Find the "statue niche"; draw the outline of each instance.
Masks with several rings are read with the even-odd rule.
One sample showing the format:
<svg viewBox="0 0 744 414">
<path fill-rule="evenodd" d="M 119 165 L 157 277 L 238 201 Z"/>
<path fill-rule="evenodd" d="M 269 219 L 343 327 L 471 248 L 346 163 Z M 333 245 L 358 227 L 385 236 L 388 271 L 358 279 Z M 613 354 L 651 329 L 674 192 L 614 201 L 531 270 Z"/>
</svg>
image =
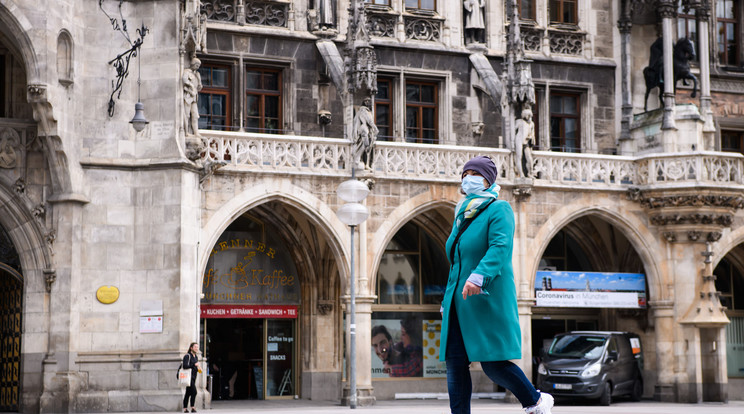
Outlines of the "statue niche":
<svg viewBox="0 0 744 414">
<path fill-rule="evenodd" d="M 676 85 L 679 80 L 682 80 L 684 85 L 688 85 L 688 80 L 693 80 L 693 88 L 691 97 L 696 97 L 697 87 L 698 84 L 697 79 L 690 71 L 690 61 L 696 59 L 694 44 L 687 38 L 680 38 L 674 46 L 673 51 L 673 72 L 674 92 L 676 95 Z M 650 52 L 649 65 L 643 71 L 646 86 L 646 90 L 644 100 L 644 111 L 647 111 L 647 100 L 650 92 L 653 88 L 658 87 L 659 97 L 659 101 L 663 103 L 664 79 L 663 50 L 663 38 L 659 37 L 650 47 Z"/>
</svg>

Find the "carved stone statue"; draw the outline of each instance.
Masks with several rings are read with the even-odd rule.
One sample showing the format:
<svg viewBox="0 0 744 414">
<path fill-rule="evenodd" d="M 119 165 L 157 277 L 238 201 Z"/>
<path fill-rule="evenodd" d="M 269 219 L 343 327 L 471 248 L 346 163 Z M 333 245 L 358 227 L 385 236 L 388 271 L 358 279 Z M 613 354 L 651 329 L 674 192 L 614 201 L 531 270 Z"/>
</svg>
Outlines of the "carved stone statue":
<svg viewBox="0 0 744 414">
<path fill-rule="evenodd" d="M 463 6 L 466 11 L 465 16 L 465 40 L 466 44 L 475 43 L 484 43 L 485 21 L 484 9 L 485 5 L 485 0 L 463 0 Z"/>
<path fill-rule="evenodd" d="M 514 155 L 515 168 L 518 177 L 533 177 L 533 164 L 532 151 L 535 141 L 535 137 L 534 124 L 532 120 L 533 115 L 530 106 L 526 105 L 522 111 L 521 118 L 516 121 L 515 126 L 515 157 Z"/>
<path fill-rule="evenodd" d="M 198 70 L 201 64 L 200 60 L 196 58 L 192 58 L 190 67 L 184 69 L 183 79 L 182 77 L 183 85 L 184 113 L 183 127 L 185 135 L 199 135 L 198 130 L 199 111 L 198 104 L 198 96 L 199 92 L 202 88 L 201 78 Z"/>
<path fill-rule="evenodd" d="M 0 134 L 0 168 L 15 168 L 17 159 L 16 146 L 20 145 L 20 140 L 18 134 L 13 130 L 9 128 L 4 128 Z"/>
<path fill-rule="evenodd" d="M 318 13 L 318 25 L 320 29 L 329 28 L 336 28 L 335 17 L 335 0 L 316 0 L 316 6 Z"/>
<path fill-rule="evenodd" d="M 354 118 L 353 127 L 353 160 L 356 165 L 368 169 L 372 169 L 372 151 L 379 131 L 375 124 L 373 115 L 371 109 L 371 102 L 370 98 L 365 98 L 362 105 L 358 110 Z"/>
</svg>

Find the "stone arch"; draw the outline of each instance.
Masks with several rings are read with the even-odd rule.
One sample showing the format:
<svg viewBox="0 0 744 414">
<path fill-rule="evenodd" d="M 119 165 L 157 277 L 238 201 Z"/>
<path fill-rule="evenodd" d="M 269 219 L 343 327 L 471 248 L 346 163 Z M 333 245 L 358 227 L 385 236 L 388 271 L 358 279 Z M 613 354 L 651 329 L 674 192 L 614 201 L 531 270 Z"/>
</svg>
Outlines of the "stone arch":
<svg viewBox="0 0 744 414">
<path fill-rule="evenodd" d="M 33 32 L 33 26 L 25 16 L 20 8 L 14 0 L 9 0 L 4 2 L 0 3 L 0 27 L 4 26 L 8 28 L 4 35 L 15 42 L 15 45 L 23 58 L 25 64 L 28 83 L 33 84 L 40 83 L 41 79 L 37 55 L 34 49 L 33 44 L 27 33 Z"/>
<path fill-rule="evenodd" d="M 24 196 L 13 192 L 14 184 L 0 174 L 0 223 L 7 232 L 19 255 L 24 275 L 24 287 L 29 283 L 42 284 L 44 271 L 49 271 L 53 268 L 52 253 L 50 247 L 45 240 L 43 229 L 32 213 L 31 203 Z"/>
<path fill-rule="evenodd" d="M 198 251 L 197 267 L 199 274 L 203 273 L 206 266 L 210 250 L 227 227 L 239 216 L 257 206 L 270 201 L 280 201 L 305 212 L 307 217 L 326 237 L 335 258 L 344 265 L 339 268 L 341 286 L 344 291 L 347 287 L 350 273 L 348 260 L 349 254 L 350 237 L 347 226 L 340 222 L 331 207 L 309 192 L 286 181 L 277 188 L 275 181 L 263 180 L 233 197 L 214 213 L 203 228 L 201 234 L 204 234 L 207 240 L 200 240 Z"/>
<path fill-rule="evenodd" d="M 581 217 L 593 215 L 599 217 L 615 227 L 626 237 L 639 256 L 645 269 L 649 290 L 648 295 L 649 301 L 665 299 L 661 296 L 665 293 L 663 288 L 662 273 L 653 257 L 654 248 L 651 243 L 654 239 L 654 235 L 646 228 L 645 224 L 630 217 L 618 214 L 616 206 L 595 205 L 588 208 L 584 206 L 574 205 L 569 205 L 552 214 L 549 221 L 543 224 L 532 239 L 531 247 L 527 247 L 526 251 L 539 252 L 534 256 L 539 259 L 555 235 L 569 223 Z M 540 259 L 533 261 L 526 270 L 528 274 L 535 274 Z M 529 279 L 529 292 L 534 291 L 534 278 Z"/>
<path fill-rule="evenodd" d="M 373 286 L 376 286 L 376 280 L 378 267 L 383 254 L 387 245 L 404 224 L 421 214 L 439 207 L 444 207 L 452 210 L 454 215 L 454 207 L 461 196 L 455 186 L 451 193 L 446 194 L 441 194 L 437 197 L 433 197 L 431 192 L 423 193 L 409 199 L 395 209 L 389 214 L 375 233 L 368 251 L 371 251 L 371 261 L 368 265 L 368 269 L 369 285 L 371 290 L 370 294 L 374 294 Z"/>
<path fill-rule="evenodd" d="M 712 257 L 713 269 L 715 269 L 723 258 L 738 246 L 744 244 L 744 230 L 743 226 L 729 232 L 718 241 L 717 246 L 718 248 L 713 249 L 714 256 Z"/>
</svg>

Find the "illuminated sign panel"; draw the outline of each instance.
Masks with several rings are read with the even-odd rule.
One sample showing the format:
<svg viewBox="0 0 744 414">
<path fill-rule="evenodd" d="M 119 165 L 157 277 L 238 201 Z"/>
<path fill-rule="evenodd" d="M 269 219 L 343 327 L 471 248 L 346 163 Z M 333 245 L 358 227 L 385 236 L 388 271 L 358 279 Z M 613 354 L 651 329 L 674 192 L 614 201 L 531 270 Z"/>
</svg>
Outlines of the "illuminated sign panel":
<svg viewBox="0 0 744 414">
<path fill-rule="evenodd" d="M 535 280 L 535 290 L 536 306 L 541 307 L 609 308 L 646 308 L 646 283 L 644 274 L 624 273 L 578 272 L 551 271 L 538 271 Z"/>
</svg>

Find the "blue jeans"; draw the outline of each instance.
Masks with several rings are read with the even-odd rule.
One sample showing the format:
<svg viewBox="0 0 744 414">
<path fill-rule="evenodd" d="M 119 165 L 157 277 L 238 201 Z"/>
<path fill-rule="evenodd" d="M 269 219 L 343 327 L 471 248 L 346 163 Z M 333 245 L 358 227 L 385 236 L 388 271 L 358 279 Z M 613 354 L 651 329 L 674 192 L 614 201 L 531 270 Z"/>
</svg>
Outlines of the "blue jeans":
<svg viewBox="0 0 744 414">
<path fill-rule="evenodd" d="M 453 303 L 449 324 L 449 333 L 447 339 L 446 355 L 447 381 L 451 412 L 453 414 L 470 414 L 470 403 L 472 391 L 472 383 L 469 368 L 470 362 L 467 355 L 455 308 Z M 485 361 L 480 363 L 484 372 L 493 382 L 502 386 L 512 392 L 524 407 L 535 405 L 539 400 L 540 394 L 526 377 L 521 369 L 510 361 Z"/>
</svg>

